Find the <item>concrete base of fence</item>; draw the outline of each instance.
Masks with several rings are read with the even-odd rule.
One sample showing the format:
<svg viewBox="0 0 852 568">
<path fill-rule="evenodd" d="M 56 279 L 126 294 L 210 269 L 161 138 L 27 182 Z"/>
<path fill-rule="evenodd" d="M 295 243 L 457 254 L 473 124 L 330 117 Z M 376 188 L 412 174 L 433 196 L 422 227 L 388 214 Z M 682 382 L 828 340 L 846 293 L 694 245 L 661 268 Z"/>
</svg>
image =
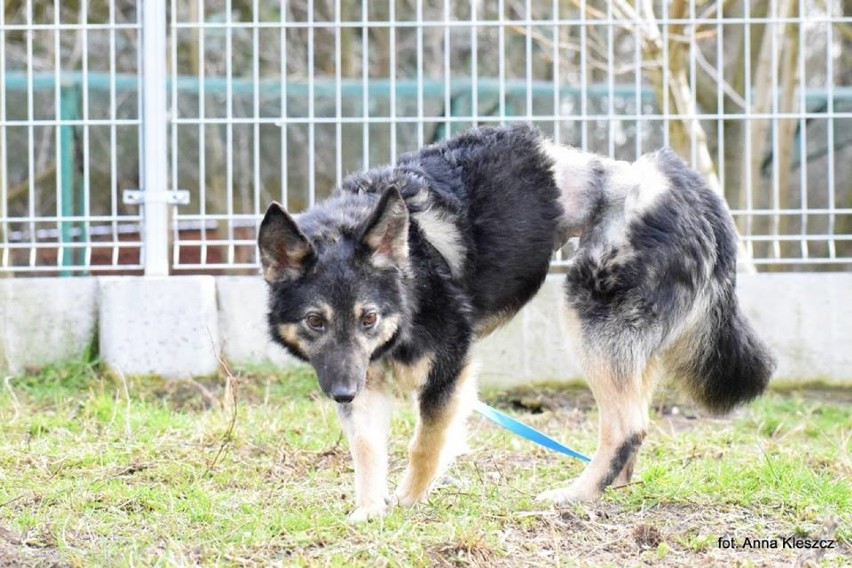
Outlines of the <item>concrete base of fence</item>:
<svg viewBox="0 0 852 568">
<path fill-rule="evenodd" d="M 92 346 L 97 328 L 97 281 L 90 278 L 0 278 L 0 375 L 18 375 L 29 369 L 35 369 L 79 357 Z"/>
<path fill-rule="evenodd" d="M 267 285 L 260 277 L 217 277 L 216 282 L 223 358 L 240 366 L 263 364 L 287 365 L 292 359 L 281 346 L 272 343 L 269 337 L 266 315 L 268 298 Z"/>
<path fill-rule="evenodd" d="M 170 377 L 213 374 L 217 369 L 217 353 L 238 367 L 270 363 L 281 366 L 294 362 L 281 348 L 269 342 L 265 318 L 267 299 L 266 285 L 260 277 L 175 276 L 166 278 L 134 278 L 0 279 L 0 373 L 14 374 L 81 355 L 99 332 L 100 356 L 108 365 L 130 375 L 152 373 Z M 852 386 L 852 274 L 761 274 L 739 276 L 739 297 L 758 332 L 774 348 L 779 360 L 777 379 L 792 382 L 823 382 Z M 549 276 L 538 296 L 508 325 L 476 346 L 475 355 L 480 364 L 480 383 L 492 386 L 509 386 L 535 380 L 570 380 L 582 377 L 561 312 L 562 277 L 556 274 Z"/>
<path fill-rule="evenodd" d="M 217 372 L 220 340 L 216 299 L 216 282 L 212 276 L 178 276 L 150 278 L 109 277 L 100 279 L 99 341 L 101 358 L 109 367 L 129 375 L 155 374 L 170 378 L 179 378 L 197 375 L 209 375 Z"/>
<path fill-rule="evenodd" d="M 742 306 L 759 334 L 772 348 L 778 359 L 777 379 L 792 383 L 817 381 L 832 384 L 852 385 L 852 297 L 852 274 L 792 274 L 773 274 L 738 275 L 738 295 Z M 567 331 L 560 311 L 563 277 L 555 273 L 549 276 L 538 296 L 507 326 L 481 342 L 475 351 L 481 363 L 480 383 L 498 386 L 511 386 L 537 379 L 567 380 L 581 377 L 582 373 L 573 352 L 572 337 Z"/>
<path fill-rule="evenodd" d="M 819 382 L 852 385 L 852 315 L 852 274 L 762 274 L 738 276 L 738 293 L 742 305 L 758 332 L 773 348 L 779 361 L 776 377 L 786 382 Z M 583 375 L 574 353 L 573 339 L 561 314 L 563 275 L 549 275 L 538 296 L 506 326 L 477 344 L 474 355 L 480 366 L 479 379 L 481 384 L 500 387 L 518 385 L 534 380 L 577 380 Z M 280 347 L 270 344 L 266 337 L 266 324 L 256 312 L 265 313 L 266 291 L 262 279 L 250 277 L 218 278 L 221 331 L 225 340 L 224 351 L 228 359 L 238 365 L 268 361 L 283 364 L 287 359 Z"/>
<path fill-rule="evenodd" d="M 573 338 L 566 328 L 566 319 L 562 317 L 563 303 L 562 294 L 564 277 L 556 274 L 549 276 L 536 297 L 507 325 L 497 330 L 476 345 L 474 355 L 479 367 L 479 383 L 497 386 L 511 386 L 534 380 L 570 380 L 582 377 L 582 372 L 575 356 Z"/>
<path fill-rule="evenodd" d="M 761 274 L 738 278 L 739 297 L 745 310 L 759 334 L 774 350 L 780 362 L 775 376 L 784 379 L 834 382 L 852 385 L 852 274 L 844 273 L 822 274 Z"/>
</svg>

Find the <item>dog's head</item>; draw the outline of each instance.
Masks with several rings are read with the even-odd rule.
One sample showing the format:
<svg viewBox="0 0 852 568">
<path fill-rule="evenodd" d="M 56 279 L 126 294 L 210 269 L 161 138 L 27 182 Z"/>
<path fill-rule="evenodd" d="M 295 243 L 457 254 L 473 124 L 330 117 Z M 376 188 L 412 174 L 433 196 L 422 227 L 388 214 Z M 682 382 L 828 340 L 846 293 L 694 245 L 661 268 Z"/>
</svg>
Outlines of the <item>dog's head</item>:
<svg viewBox="0 0 852 568">
<path fill-rule="evenodd" d="M 311 210 L 296 219 L 277 203 L 270 205 L 260 226 L 258 242 L 264 278 L 270 286 L 269 324 L 273 338 L 297 356 L 309 362 L 315 369 L 323 392 L 339 403 L 349 403 L 364 388 L 368 364 L 380 356 L 393 344 L 406 320 L 405 276 L 408 272 L 408 248 L 409 214 L 400 192 L 392 187 L 383 193 L 376 203 L 374 195 L 360 196 L 358 201 L 337 200 Z"/>
</svg>

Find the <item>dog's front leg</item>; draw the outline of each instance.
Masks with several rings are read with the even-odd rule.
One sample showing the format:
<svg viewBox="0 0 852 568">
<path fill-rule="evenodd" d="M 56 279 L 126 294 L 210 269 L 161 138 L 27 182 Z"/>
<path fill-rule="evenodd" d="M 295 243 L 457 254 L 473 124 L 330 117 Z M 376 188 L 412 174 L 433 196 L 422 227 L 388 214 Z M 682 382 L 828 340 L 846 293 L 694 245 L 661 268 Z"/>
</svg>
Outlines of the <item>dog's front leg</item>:
<svg viewBox="0 0 852 568">
<path fill-rule="evenodd" d="M 476 387 L 470 363 L 465 362 L 451 379 L 430 375 L 419 396 L 419 417 L 414 436 L 409 447 L 409 462 L 400 484 L 394 494 L 394 502 L 403 506 L 415 504 L 426 496 L 434 480 L 465 444 L 465 421 L 476 399 Z"/>
<path fill-rule="evenodd" d="M 385 389 L 383 384 L 371 384 L 369 378 L 365 390 L 357 395 L 350 404 L 338 404 L 338 413 L 343 428 L 347 436 L 354 467 L 355 479 L 354 488 L 356 509 L 350 514 L 349 519 L 353 521 L 363 521 L 372 517 L 382 516 L 386 510 L 388 455 L 387 445 L 390 417 L 392 408 L 392 397 Z"/>
</svg>

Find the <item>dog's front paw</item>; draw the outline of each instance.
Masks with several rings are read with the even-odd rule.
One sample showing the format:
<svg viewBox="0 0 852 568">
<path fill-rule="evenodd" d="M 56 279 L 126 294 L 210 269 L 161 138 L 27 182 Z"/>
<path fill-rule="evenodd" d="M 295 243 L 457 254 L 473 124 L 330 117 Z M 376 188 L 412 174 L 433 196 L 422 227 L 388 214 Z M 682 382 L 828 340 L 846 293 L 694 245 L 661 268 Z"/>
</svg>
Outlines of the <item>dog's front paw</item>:
<svg viewBox="0 0 852 568">
<path fill-rule="evenodd" d="M 406 507 L 411 506 L 421 501 L 425 496 L 426 492 L 418 493 L 406 492 L 399 489 L 394 493 L 389 500 L 391 505 Z"/>
<path fill-rule="evenodd" d="M 595 487 L 589 487 L 575 483 L 567 487 L 554 489 L 543 492 L 538 495 L 536 500 L 542 502 L 548 502 L 558 504 L 573 502 L 593 501 L 599 498 L 602 493 Z"/>
<path fill-rule="evenodd" d="M 406 507 L 411 506 L 421 501 L 427 495 L 430 483 L 422 481 L 418 482 L 415 475 L 410 471 L 406 471 L 400 484 L 390 499 L 390 504 Z"/>
<path fill-rule="evenodd" d="M 366 506 L 359 506 L 349 515 L 348 519 L 350 522 L 359 523 L 372 519 L 383 517 L 387 511 L 387 505 L 384 503 L 379 504 Z"/>
</svg>

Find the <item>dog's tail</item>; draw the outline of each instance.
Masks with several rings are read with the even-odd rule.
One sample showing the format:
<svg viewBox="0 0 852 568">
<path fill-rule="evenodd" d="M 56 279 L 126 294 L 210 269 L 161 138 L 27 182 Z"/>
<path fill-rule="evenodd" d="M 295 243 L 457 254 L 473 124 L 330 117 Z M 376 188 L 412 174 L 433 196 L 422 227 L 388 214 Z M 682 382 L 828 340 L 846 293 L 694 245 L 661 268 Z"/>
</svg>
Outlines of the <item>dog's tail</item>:
<svg viewBox="0 0 852 568">
<path fill-rule="evenodd" d="M 754 399 L 764 391 L 776 366 L 776 361 L 768 347 L 757 335 L 740 309 L 733 288 L 725 290 L 697 327 L 681 345 L 672 370 L 679 378 L 686 380 L 686 388 L 695 400 L 711 412 L 721 414 L 729 411 L 738 404 Z"/>
</svg>

